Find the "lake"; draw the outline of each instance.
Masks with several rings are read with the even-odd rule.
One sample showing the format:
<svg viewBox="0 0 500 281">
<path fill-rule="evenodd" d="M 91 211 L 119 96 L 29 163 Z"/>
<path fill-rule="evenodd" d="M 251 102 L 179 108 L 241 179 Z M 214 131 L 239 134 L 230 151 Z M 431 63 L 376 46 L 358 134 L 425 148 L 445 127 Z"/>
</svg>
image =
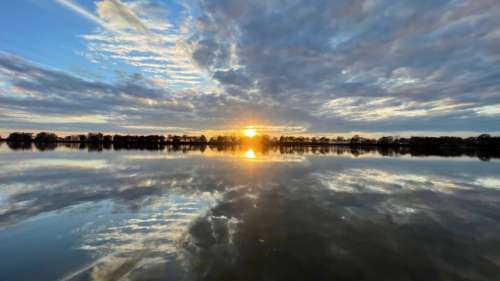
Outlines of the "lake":
<svg viewBox="0 0 500 281">
<path fill-rule="evenodd" d="M 500 160 L 470 155 L 418 155 L 370 149 L 329 148 L 275 148 L 263 151 L 255 148 L 166 147 L 160 150 L 105 150 L 65 146 L 40 150 L 35 147 L 11 148 L 5 142 L 0 147 L 0 281 L 40 280 L 380 280 L 500 280 Z"/>
</svg>

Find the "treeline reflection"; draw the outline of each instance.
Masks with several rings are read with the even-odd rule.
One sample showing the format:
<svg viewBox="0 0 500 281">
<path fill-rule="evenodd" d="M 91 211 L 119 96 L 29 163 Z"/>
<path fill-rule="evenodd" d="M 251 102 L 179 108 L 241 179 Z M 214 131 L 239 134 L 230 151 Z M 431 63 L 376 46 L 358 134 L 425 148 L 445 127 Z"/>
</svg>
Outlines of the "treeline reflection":
<svg viewBox="0 0 500 281">
<path fill-rule="evenodd" d="M 397 156 L 402 155 L 406 155 L 418 157 L 434 156 L 443 157 L 470 157 L 477 158 L 483 161 L 487 161 L 500 158 L 500 151 L 496 150 L 470 148 L 436 147 L 405 147 L 371 146 L 331 145 L 327 146 L 313 146 L 299 145 L 295 146 L 285 145 L 260 146 L 195 144 L 187 145 L 149 144 L 138 145 L 136 144 L 122 144 L 102 143 L 98 144 L 88 143 L 60 143 L 42 142 L 38 143 L 34 142 L 5 142 L 10 150 L 24 150 L 53 151 L 59 149 L 64 149 L 85 150 L 90 152 L 117 151 L 127 150 L 150 151 L 180 152 L 185 153 L 205 153 L 206 151 L 219 152 L 230 152 L 235 153 L 251 149 L 260 155 L 275 154 L 289 154 L 334 155 L 343 155 L 347 154 L 357 157 L 365 155 Z M 0 142 L 0 147 L 3 143 L 4 142 Z"/>
</svg>

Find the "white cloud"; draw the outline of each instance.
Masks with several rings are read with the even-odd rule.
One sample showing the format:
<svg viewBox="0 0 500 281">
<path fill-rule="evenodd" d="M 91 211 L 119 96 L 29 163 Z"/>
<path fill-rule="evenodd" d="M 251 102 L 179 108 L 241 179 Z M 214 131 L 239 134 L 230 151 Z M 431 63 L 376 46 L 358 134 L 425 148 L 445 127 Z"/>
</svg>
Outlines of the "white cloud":
<svg viewBox="0 0 500 281">
<path fill-rule="evenodd" d="M 148 6 L 150 2 L 140 1 L 129 1 L 125 3 L 117 0 L 104 0 L 96 3 L 96 15 L 68 0 L 59 0 L 60 3 L 81 15 L 90 19 L 104 27 L 104 30 L 97 30 L 90 34 L 80 36 L 87 41 L 87 53 L 82 54 L 93 62 L 100 63 L 121 62 L 137 68 L 158 80 L 163 80 L 163 85 L 169 87 L 188 87 L 207 82 L 207 78 L 203 72 L 193 64 L 188 54 L 184 49 L 183 42 L 188 35 L 187 30 L 180 27 L 184 22 L 174 23 L 170 21 L 162 7 L 155 6 L 154 10 Z"/>
<path fill-rule="evenodd" d="M 476 180 L 475 183 L 476 184 L 485 188 L 494 189 L 500 190 L 500 178 L 492 177 L 484 177 L 486 178 L 481 178 Z"/>
<path fill-rule="evenodd" d="M 76 3 L 71 0 L 56 0 L 57 2 L 76 13 L 93 22 L 105 28 L 109 28 L 107 24 L 98 17 L 88 11 Z"/>
<path fill-rule="evenodd" d="M 144 25 L 126 5 L 122 3 L 118 0 L 106 0 L 96 3 L 97 9 L 97 13 L 100 19 L 106 22 L 108 26 L 115 30 L 126 30 L 132 28 L 147 34 L 149 32 L 148 28 Z"/>
<path fill-rule="evenodd" d="M 112 118 L 109 116 L 98 114 L 90 114 L 86 115 L 82 114 L 38 114 L 22 110 L 13 110 L 6 108 L 0 107 L 2 109 L 4 117 L 13 120 L 24 122 L 41 123 L 57 124 L 72 123 L 80 123 L 101 124 L 105 124 Z"/>
<path fill-rule="evenodd" d="M 493 104 L 495 105 L 490 105 L 479 107 L 477 107 L 473 109 L 478 115 L 489 116 L 500 116 L 500 104 Z"/>
<path fill-rule="evenodd" d="M 395 97 L 361 97 L 349 97 L 339 98 L 331 100 L 324 105 L 319 112 L 319 116 L 326 116 L 330 115 L 339 116 L 345 119 L 351 120 L 370 121 L 382 120 L 397 117 L 405 117 L 409 118 L 416 117 L 428 117 L 438 115 L 443 115 L 456 112 L 472 105 L 468 103 L 461 103 L 452 99 L 444 99 L 428 102 L 420 102 L 416 101 L 399 99 Z"/>
</svg>

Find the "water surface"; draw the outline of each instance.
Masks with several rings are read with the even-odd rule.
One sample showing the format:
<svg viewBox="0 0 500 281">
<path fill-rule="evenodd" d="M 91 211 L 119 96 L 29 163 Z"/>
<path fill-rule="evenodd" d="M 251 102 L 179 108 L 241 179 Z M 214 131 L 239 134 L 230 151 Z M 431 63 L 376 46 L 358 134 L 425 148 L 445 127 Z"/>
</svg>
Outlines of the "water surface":
<svg viewBox="0 0 500 281">
<path fill-rule="evenodd" d="M 404 155 L 373 150 L 327 149 L 273 149 L 266 151 L 248 148 L 194 148 L 151 150 L 92 151 L 67 147 L 41 151 L 33 147 L 11 149 L 5 143 L 0 148 L 0 280 L 353 280 L 500 280 L 500 164 L 499 160 L 457 155 L 453 157 Z"/>
</svg>

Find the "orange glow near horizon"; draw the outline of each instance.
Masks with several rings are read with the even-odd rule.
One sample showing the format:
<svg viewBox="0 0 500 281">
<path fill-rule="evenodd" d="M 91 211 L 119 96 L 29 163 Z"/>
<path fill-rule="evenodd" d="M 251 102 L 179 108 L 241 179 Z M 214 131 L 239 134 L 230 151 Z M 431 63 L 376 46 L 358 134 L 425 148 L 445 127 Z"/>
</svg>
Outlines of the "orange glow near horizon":
<svg viewBox="0 0 500 281">
<path fill-rule="evenodd" d="M 255 136 L 257 133 L 258 132 L 254 129 L 252 128 L 248 128 L 243 130 L 243 134 L 247 137 L 251 138 Z"/>
</svg>

